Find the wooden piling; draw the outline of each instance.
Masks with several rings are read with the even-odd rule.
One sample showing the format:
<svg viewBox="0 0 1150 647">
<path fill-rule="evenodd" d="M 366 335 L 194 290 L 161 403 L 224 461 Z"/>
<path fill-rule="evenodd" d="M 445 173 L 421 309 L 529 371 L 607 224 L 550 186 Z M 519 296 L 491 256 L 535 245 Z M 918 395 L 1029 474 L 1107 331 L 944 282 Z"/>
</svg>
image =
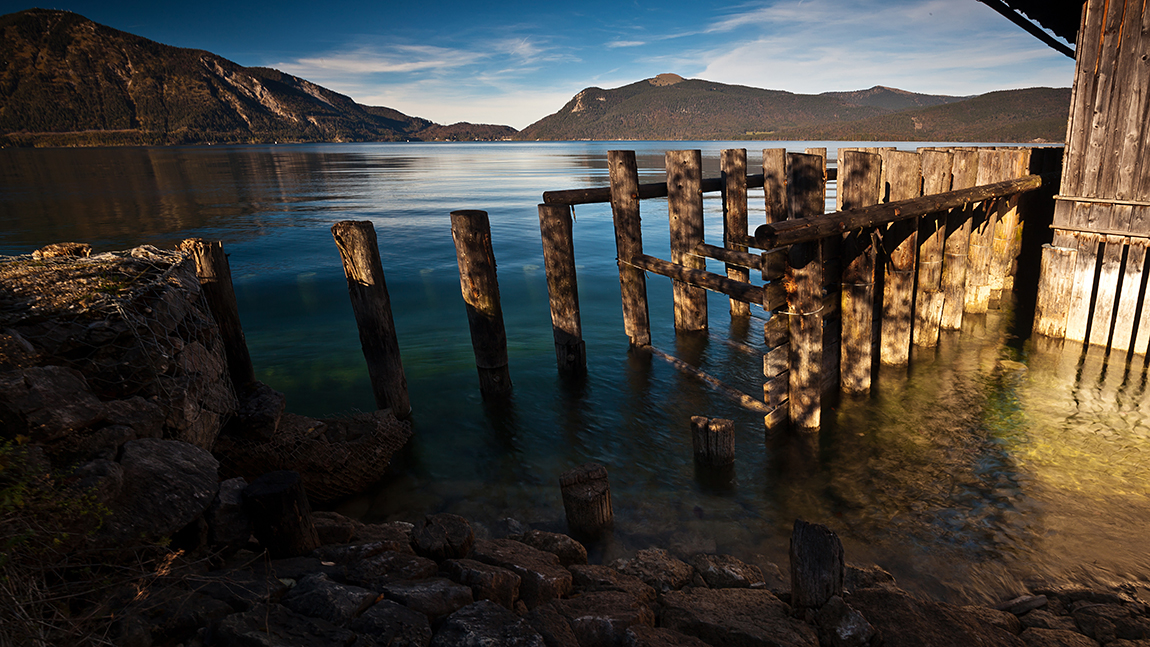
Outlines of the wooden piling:
<svg viewBox="0 0 1150 647">
<path fill-rule="evenodd" d="M 243 394 L 255 384 L 254 369 L 241 324 L 228 261 L 220 241 L 208 242 L 198 238 L 191 238 L 181 242 L 180 249 L 190 255 L 195 262 L 197 277 L 210 311 L 220 330 L 230 378 L 237 393 Z"/>
<path fill-rule="evenodd" d="M 390 408 L 396 417 L 402 419 L 410 416 L 411 406 L 387 289 L 374 227 L 370 221 L 340 221 L 330 228 L 339 252 L 347 281 L 349 295 L 377 408 L 381 409 Z"/>
<path fill-rule="evenodd" d="M 994 201 L 986 201 L 976 207 L 973 214 L 966 283 L 965 311 L 974 314 L 986 313 L 989 308 L 991 292 L 990 281 L 990 270 L 995 232 L 998 220 L 998 212 Z M 992 150 L 980 150 L 977 184 L 982 185 L 996 182 L 1005 173 L 1002 164 L 1004 160 Z"/>
<path fill-rule="evenodd" d="M 745 240 L 748 234 L 747 175 L 746 149 L 728 149 L 722 151 L 720 161 L 723 186 L 724 248 L 746 253 L 747 247 L 741 241 Z M 749 270 L 744 267 L 727 263 L 726 270 L 728 278 L 738 281 L 749 282 Z M 749 304 L 735 299 L 730 299 L 730 313 L 732 317 L 747 317 L 750 313 Z"/>
<path fill-rule="evenodd" d="M 1021 222 L 1018 209 L 1019 197 L 1015 195 L 997 200 L 995 205 L 997 222 L 991 247 L 991 256 L 988 271 L 989 301 L 996 309 L 1001 301 L 1003 293 L 1012 291 L 1014 269 L 1021 241 Z M 1018 178 L 1027 174 L 1029 165 L 1029 152 L 1021 150 L 995 151 L 998 162 L 1000 175 L 989 181 L 994 182 Z"/>
<path fill-rule="evenodd" d="M 1056 247 L 1049 245 L 1043 245 L 1040 274 L 1044 282 L 1044 286 L 1037 295 L 1034 332 L 1047 337 L 1060 338 L 1065 337 L 1077 252 L 1077 247 Z"/>
<path fill-rule="evenodd" d="M 561 492 L 569 531 L 576 536 L 593 538 L 601 535 L 610 530 L 613 524 L 613 511 L 606 467 L 593 463 L 587 463 L 563 473 L 560 477 Z"/>
<path fill-rule="evenodd" d="M 466 308 L 481 390 L 484 396 L 502 396 L 510 393 L 512 387 L 508 366 L 507 341 L 500 301 L 495 259 L 491 241 L 490 226 L 487 212 L 476 210 L 461 210 L 450 213 L 452 235 L 455 245 L 462 293 Z"/>
<path fill-rule="evenodd" d="M 776 148 L 762 150 L 763 159 L 762 166 L 764 178 L 764 194 L 766 223 L 780 222 L 789 218 L 789 212 L 787 198 L 787 186 L 789 179 L 787 167 L 787 152 L 785 148 Z"/>
<path fill-rule="evenodd" d="M 561 372 L 572 373 L 584 372 L 586 366 L 586 354 L 585 343 L 582 337 L 572 228 L 573 224 L 570 206 L 540 204 L 538 208 L 550 307 L 553 326 L 553 334 L 558 368 Z"/>
<path fill-rule="evenodd" d="M 823 316 L 823 287 L 821 245 L 818 241 L 792 244 L 788 256 L 787 285 L 790 347 L 789 396 L 789 415 L 791 424 L 798 430 L 819 430 L 821 423 Z M 788 200 L 791 219 L 803 218 L 821 214 L 824 208 L 825 194 L 825 176 L 822 157 L 816 155 L 802 154 L 788 154 L 789 178 L 788 185 Z"/>
<path fill-rule="evenodd" d="M 608 160 L 611 190 L 611 202 L 617 251 L 617 261 L 619 270 L 624 328 L 632 346 L 645 346 L 651 343 L 645 276 L 644 272 L 626 261 L 643 253 L 639 204 L 637 166 L 634 151 L 608 150 Z"/>
<path fill-rule="evenodd" d="M 847 393 L 867 393 L 871 386 L 873 357 L 875 258 L 875 228 L 869 227 L 843 234 L 841 302 L 842 338 L 840 361 L 840 388 Z M 853 209 L 878 204 L 882 196 L 881 169 L 883 160 L 879 154 L 844 150 L 840 153 L 838 179 L 838 198 L 842 209 Z"/>
<path fill-rule="evenodd" d="M 276 471 L 260 476 L 244 489 L 242 496 L 244 509 L 252 521 L 253 534 L 271 559 L 282 559 L 307 555 L 320 546 L 320 540 L 312 519 L 310 505 L 300 475 L 294 471 Z"/>
<path fill-rule="evenodd" d="M 915 326 L 912 336 L 915 345 L 930 347 L 938 346 L 941 316 L 945 298 L 941 285 L 947 215 L 946 211 L 922 216 L 919 224 L 918 245 L 917 283 L 915 306 Z M 948 192 L 951 188 L 953 159 L 951 153 L 939 151 L 925 151 L 921 154 L 924 196 Z"/>
<path fill-rule="evenodd" d="M 939 328 L 946 330 L 961 330 L 966 298 L 966 279 L 972 227 L 976 207 L 972 204 L 949 210 L 947 215 L 941 283 L 944 299 Z M 971 188 L 977 185 L 978 155 L 976 151 L 957 150 L 953 152 L 952 171 L 952 191 Z"/>
<path fill-rule="evenodd" d="M 842 594 L 845 568 L 844 552 L 841 541 L 834 532 L 824 526 L 797 519 L 794 524 L 789 548 L 791 584 L 791 606 L 797 609 L 816 609 L 822 607 L 831 597 Z"/>
<path fill-rule="evenodd" d="M 727 419 L 709 418 L 702 416 L 693 416 L 691 420 L 693 448 L 695 460 L 700 464 L 713 467 L 718 467 L 732 464 L 735 459 L 734 436 L 734 421 Z"/>
<path fill-rule="evenodd" d="M 892 223 L 881 229 L 882 246 L 880 250 L 884 272 L 880 345 L 880 360 L 882 364 L 898 366 L 909 364 L 911 342 L 918 221 L 917 217 Z M 883 172 L 888 189 L 888 200 L 894 202 L 921 196 L 922 185 L 921 164 L 918 154 L 899 151 L 883 151 Z"/>
<path fill-rule="evenodd" d="M 701 151 L 697 150 L 667 151 L 665 156 L 668 190 L 668 209 L 669 213 L 671 262 L 689 269 L 706 270 L 705 259 L 692 253 L 696 246 L 703 242 L 703 221 Z M 707 298 L 705 289 L 674 280 L 673 289 L 675 331 L 688 332 L 707 330 Z"/>
</svg>

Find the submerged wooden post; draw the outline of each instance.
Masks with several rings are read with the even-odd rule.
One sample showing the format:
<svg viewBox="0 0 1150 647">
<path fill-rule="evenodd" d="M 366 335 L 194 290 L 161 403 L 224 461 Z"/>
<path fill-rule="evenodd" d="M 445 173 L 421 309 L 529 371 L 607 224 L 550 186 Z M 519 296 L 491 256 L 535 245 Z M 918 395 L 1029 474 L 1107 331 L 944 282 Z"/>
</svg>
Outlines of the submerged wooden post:
<svg viewBox="0 0 1150 647">
<path fill-rule="evenodd" d="M 787 272 L 789 281 L 787 288 L 790 346 L 789 412 L 792 425 L 799 430 L 818 430 L 821 425 L 821 417 L 823 317 L 823 291 L 821 243 L 817 241 L 792 244 L 789 251 Z M 805 154 L 787 154 L 790 173 L 788 188 L 788 200 L 792 219 L 809 217 L 821 214 L 824 207 L 825 192 L 823 160 L 820 156 Z"/>
<path fill-rule="evenodd" d="M 465 302 L 481 390 L 484 396 L 501 396 L 510 393 L 512 386 L 509 373 L 506 335 L 500 301 L 495 259 L 492 247 L 488 214 L 478 210 L 451 211 L 451 231 L 455 245 L 463 298 Z"/>
<path fill-rule="evenodd" d="M 607 470 L 603 466 L 593 463 L 587 463 L 563 473 L 560 477 L 561 490 L 568 527 L 572 534 L 587 537 L 598 537 L 613 526 L 613 511 L 610 494 Z"/>
<path fill-rule="evenodd" d="M 872 382 L 875 288 L 875 228 L 869 227 L 843 234 L 843 244 L 841 300 L 842 336 L 840 363 L 840 385 L 843 392 L 856 394 L 869 392 Z M 853 209 L 875 205 L 881 201 L 882 193 L 881 171 L 882 161 L 881 155 L 858 151 L 843 151 L 840 155 L 838 178 L 838 198 L 842 209 Z"/>
<path fill-rule="evenodd" d="M 990 271 L 995 233 L 998 220 L 998 211 L 992 201 L 986 201 L 975 209 L 970 240 L 966 287 L 966 312 L 979 314 L 988 312 L 991 295 Z M 990 150 L 981 150 L 979 154 L 977 185 L 990 184 L 1004 178 L 1003 157 Z"/>
<path fill-rule="evenodd" d="M 912 332 L 915 268 L 918 223 L 919 217 L 888 224 L 882 231 L 882 248 L 885 274 L 882 301 L 882 313 L 880 347 L 880 360 L 882 364 L 900 366 L 909 363 Z M 918 154 L 899 151 L 884 151 L 883 156 L 885 181 L 889 188 L 889 202 L 895 202 L 921 196 L 921 164 Z"/>
<path fill-rule="evenodd" d="M 181 242 L 180 249 L 190 255 L 195 262 L 197 276 L 210 311 L 220 330 L 230 377 L 237 393 L 242 394 L 254 385 L 255 381 L 253 365 L 239 318 L 238 309 L 227 258 L 220 241 L 208 242 L 198 238 L 191 238 Z"/>
<path fill-rule="evenodd" d="M 1077 247 L 1057 247 L 1047 244 L 1042 249 L 1040 277 L 1042 277 L 1042 284 L 1037 295 L 1034 324 L 1034 332 L 1047 337 L 1061 338 L 1065 336 L 1068 314 L 1070 307 L 1070 297 L 1073 291 L 1074 270 L 1077 258 Z"/>
<path fill-rule="evenodd" d="M 996 201 L 997 223 L 991 245 L 991 256 L 988 271 L 989 303 L 997 307 L 1001 300 L 1003 291 L 1009 292 L 1013 290 L 1013 275 L 1021 238 L 1021 222 L 1018 209 L 1019 196 L 1015 195 L 1002 198 Z M 1029 152 L 1020 150 L 1012 151 L 995 151 L 995 155 L 1000 161 L 1000 175 L 996 178 L 991 178 L 991 182 L 1018 178 L 1027 174 L 1029 165 Z"/>
<path fill-rule="evenodd" d="M 396 417 L 402 419 L 410 415 L 411 406 L 387 289 L 374 227 L 370 221 L 341 221 L 332 226 L 331 231 L 341 257 L 353 310 L 377 408 L 381 409 L 390 408 Z"/>
<path fill-rule="evenodd" d="M 681 151 L 666 151 L 665 159 L 667 177 L 671 262 L 689 269 L 706 270 L 705 259 L 691 253 L 703 240 L 703 223 L 701 151 L 696 150 Z M 676 331 L 690 332 L 706 330 L 708 326 L 707 299 L 706 289 L 677 280 L 673 280 L 674 322 Z"/>
<path fill-rule="evenodd" d="M 586 356 L 585 343 L 582 338 L 573 240 L 571 206 L 539 204 L 538 208 L 540 225 L 557 363 L 560 371 L 577 373 L 586 370 Z"/>
<path fill-rule="evenodd" d="M 824 526 L 797 519 L 794 524 L 790 545 L 791 605 L 797 609 L 816 609 L 824 605 L 831 597 L 842 594 L 845 568 L 844 551 L 840 540 L 834 532 Z"/>
<path fill-rule="evenodd" d="M 705 466 L 718 467 L 732 464 L 735 459 L 734 436 L 734 424 L 733 420 L 716 418 L 712 419 L 702 416 L 693 416 L 691 420 L 693 449 L 695 460 Z"/>
<path fill-rule="evenodd" d="M 966 298 L 966 281 L 972 228 L 976 206 L 968 205 L 960 208 L 951 209 L 947 215 L 944 248 L 944 260 L 941 279 L 941 288 L 944 294 L 944 300 L 939 327 L 946 330 L 961 330 Z M 952 191 L 976 187 L 979 162 L 978 151 L 957 150 L 953 152 L 952 171 Z"/>
<path fill-rule="evenodd" d="M 747 165 L 745 149 L 728 149 L 721 152 L 721 176 L 723 181 L 724 247 L 745 253 L 748 247 L 740 242 L 747 238 L 748 231 L 747 200 Z M 726 270 L 728 278 L 749 283 L 749 270 L 743 267 L 727 263 Z M 730 303 L 730 313 L 732 317 L 747 317 L 750 313 L 749 303 L 731 298 Z"/>
<path fill-rule="evenodd" d="M 242 496 L 244 509 L 252 520 L 253 534 L 272 560 L 306 555 L 320 546 L 320 540 L 312 519 L 310 506 L 300 475 L 294 471 L 276 471 L 260 476 L 244 489 Z"/>
<path fill-rule="evenodd" d="M 941 285 L 946 227 L 946 211 L 922 216 L 919 227 L 919 247 L 914 329 L 912 337 L 914 345 L 928 347 L 938 346 L 940 332 L 940 323 L 945 297 Z M 923 196 L 949 192 L 951 188 L 953 159 L 949 152 L 928 150 L 921 152 L 923 184 Z"/>
<path fill-rule="evenodd" d="M 789 325 L 790 318 L 785 311 L 772 310 L 765 301 L 762 305 L 772 315 L 764 327 L 764 339 L 767 351 L 764 355 L 764 401 L 771 410 L 764 418 L 765 427 L 769 433 L 781 432 L 790 422 L 790 381 L 791 353 Z M 789 181 L 788 160 L 786 148 L 763 149 L 764 203 L 767 224 L 787 220 L 789 213 L 787 189 Z M 778 276 L 768 279 L 766 261 L 768 255 L 764 255 L 763 280 L 777 280 Z M 772 257 L 782 257 L 786 254 L 773 254 Z M 785 266 L 778 273 L 785 274 Z"/>
<path fill-rule="evenodd" d="M 624 328 L 632 346 L 645 346 L 651 343 L 645 276 L 644 271 L 630 264 L 630 260 L 643 253 L 638 191 L 638 173 L 634 151 L 608 150 L 608 158 L 611 189 L 611 201 L 619 271 Z"/>
</svg>

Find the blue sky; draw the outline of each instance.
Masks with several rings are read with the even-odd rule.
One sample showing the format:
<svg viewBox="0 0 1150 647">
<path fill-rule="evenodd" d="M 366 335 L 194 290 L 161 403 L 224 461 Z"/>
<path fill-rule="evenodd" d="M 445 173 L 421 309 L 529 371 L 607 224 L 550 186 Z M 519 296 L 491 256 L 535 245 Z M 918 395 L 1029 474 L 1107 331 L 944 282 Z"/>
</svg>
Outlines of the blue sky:
<svg viewBox="0 0 1150 647">
<path fill-rule="evenodd" d="M 106 25 L 172 45 L 208 50 L 246 66 L 271 66 L 343 93 L 364 104 L 385 106 L 445 124 L 460 121 L 507 124 L 519 129 L 560 109 L 577 91 L 590 86 L 613 88 L 669 71 L 685 77 L 803 93 L 855 90 L 882 85 L 931 94 L 972 95 L 995 90 L 1039 86 L 1070 87 L 1074 63 L 975 0 L 777 0 L 739 2 L 647 0 L 482 3 L 432 0 L 366 3 L 339 0 L 256 2 L 167 2 L 56 0 L 48 8 L 71 10 Z M 31 7 L 0 0 L 0 14 Z"/>
</svg>

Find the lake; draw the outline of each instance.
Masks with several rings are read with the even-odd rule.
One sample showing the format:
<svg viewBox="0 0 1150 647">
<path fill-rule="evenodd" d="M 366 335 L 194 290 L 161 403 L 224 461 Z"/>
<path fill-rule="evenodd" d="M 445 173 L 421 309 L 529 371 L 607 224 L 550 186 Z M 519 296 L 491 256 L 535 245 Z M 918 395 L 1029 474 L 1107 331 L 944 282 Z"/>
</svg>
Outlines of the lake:
<svg viewBox="0 0 1150 647">
<path fill-rule="evenodd" d="M 371 220 L 376 228 L 413 407 L 413 440 L 381 484 L 340 504 L 340 510 L 368 521 L 414 520 L 429 512 L 453 512 L 488 525 L 508 516 L 544 530 L 565 530 L 557 475 L 588 460 L 608 467 L 616 518 L 615 538 L 594 550 L 599 559 L 610 559 L 653 544 L 689 551 L 722 552 L 787 568 L 787 541 L 795 517 L 826 524 L 841 536 L 850 562 L 878 564 L 892 572 L 904 588 L 953 601 L 984 601 L 1016 593 L 1030 577 L 1065 577 L 1087 585 L 1150 576 L 1150 480 L 1146 479 L 1149 426 L 1144 360 L 1041 351 L 1013 323 L 1011 307 L 967 320 L 964 331 L 944 335 L 939 349 L 915 355 L 909 370 L 883 372 L 869 398 L 844 399 L 825 411 L 817 446 L 766 437 L 761 415 L 744 410 L 661 360 L 629 351 L 622 323 L 610 206 L 577 206 L 573 231 L 589 372 L 584 380 L 563 379 L 556 370 L 536 208 L 543 191 L 607 185 L 607 149 L 635 149 L 642 182 L 663 181 L 663 150 L 701 148 L 705 177 L 716 177 L 722 148 L 748 148 L 748 166 L 759 166 L 762 147 L 829 147 L 832 158 L 840 142 L 580 142 L 572 143 L 407 143 L 108 149 L 0 150 L 0 255 L 25 254 L 54 241 L 90 242 L 97 252 L 149 244 L 169 248 L 188 236 L 221 240 L 229 255 L 242 320 L 258 378 L 287 395 L 289 411 L 319 417 L 375 408 L 331 225 L 343 219 Z M 515 391 L 509 406 L 488 406 L 480 397 L 450 231 L 449 211 L 480 208 L 490 213 Z M 710 295 L 710 336 L 677 339 L 673 330 L 670 280 L 648 277 L 653 345 L 692 362 L 746 394 L 761 394 L 764 312 L 753 307 L 751 320 L 730 320 L 724 296 Z M 734 484 L 715 483 L 694 473 L 689 420 L 694 414 L 735 420 L 737 457 Z M 665 199 L 643 202 L 644 247 L 666 258 L 668 235 Z M 705 196 L 707 242 L 722 245 L 721 204 L 717 194 Z M 751 192 L 751 229 L 763 221 L 762 190 Z M 910 151 L 923 143 L 890 144 Z"/>
</svg>

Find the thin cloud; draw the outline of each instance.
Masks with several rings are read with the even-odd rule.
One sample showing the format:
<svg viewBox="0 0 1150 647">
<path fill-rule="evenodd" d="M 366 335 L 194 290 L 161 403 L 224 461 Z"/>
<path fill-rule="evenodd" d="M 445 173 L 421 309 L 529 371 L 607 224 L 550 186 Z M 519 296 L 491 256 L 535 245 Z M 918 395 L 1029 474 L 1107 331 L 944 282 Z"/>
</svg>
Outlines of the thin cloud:
<svg viewBox="0 0 1150 647">
<path fill-rule="evenodd" d="M 475 64 L 486 58 L 485 54 L 464 50 L 418 45 L 392 45 L 382 49 L 363 47 L 345 52 L 335 52 L 318 56 L 301 58 L 272 65 L 278 69 L 302 76 L 327 73 L 352 74 L 406 73 L 430 70 L 446 70 Z"/>
<path fill-rule="evenodd" d="M 609 48 L 619 48 L 638 47 L 646 45 L 647 41 L 637 41 L 633 40 L 629 41 L 621 40 L 609 42 L 604 45 Z"/>
</svg>

